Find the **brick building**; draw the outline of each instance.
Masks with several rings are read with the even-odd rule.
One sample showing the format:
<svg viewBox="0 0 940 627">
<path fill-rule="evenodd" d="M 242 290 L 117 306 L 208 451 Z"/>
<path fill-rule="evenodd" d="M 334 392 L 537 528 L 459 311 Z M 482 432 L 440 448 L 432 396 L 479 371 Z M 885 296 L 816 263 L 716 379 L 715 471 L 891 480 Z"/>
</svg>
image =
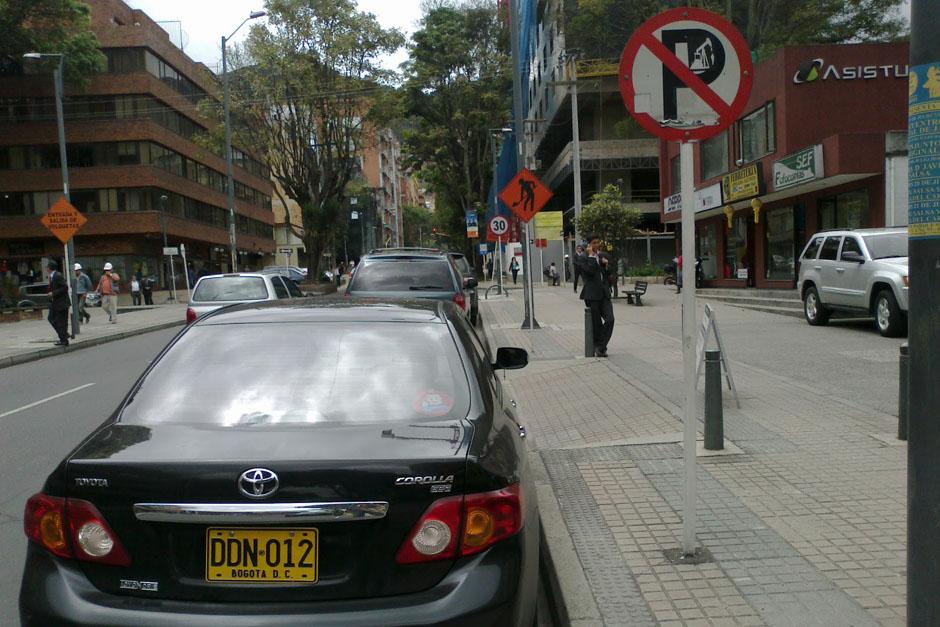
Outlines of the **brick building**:
<svg viewBox="0 0 940 627">
<path fill-rule="evenodd" d="M 787 46 L 756 67 L 753 90 L 744 113 L 728 130 L 695 146 L 694 164 L 697 256 L 701 258 L 707 286 L 726 287 L 794 288 L 798 269 L 796 260 L 807 240 L 818 230 L 907 225 L 907 152 L 906 145 L 909 49 L 907 43 Z M 679 144 L 660 142 L 662 213 L 663 222 L 680 222 Z"/>
<path fill-rule="evenodd" d="M 96 277 L 106 260 L 112 262 L 120 274 L 158 275 L 161 286 L 166 284 L 167 269 L 161 261 L 163 217 L 170 245 L 185 243 L 194 271 L 228 271 L 229 253 L 226 164 L 224 158 L 197 145 L 192 139 L 210 124 L 196 113 L 199 100 L 218 97 L 216 78 L 204 65 L 195 62 L 171 43 L 168 33 L 141 11 L 132 9 L 120 0 L 86 0 L 91 9 L 92 27 L 107 58 L 107 70 L 91 78 L 85 90 L 66 86 L 64 108 L 72 202 L 89 220 L 75 238 L 76 258 Z M 44 258 L 62 259 L 62 246 L 42 227 L 39 218 L 62 194 L 52 75 L 48 65 L 31 66 L 27 60 L 20 70 L 0 77 L 0 256 L 14 272 L 41 274 Z M 264 255 L 274 253 L 271 201 L 272 186 L 261 163 L 235 148 L 236 226 L 239 269 L 261 267 Z"/>
</svg>

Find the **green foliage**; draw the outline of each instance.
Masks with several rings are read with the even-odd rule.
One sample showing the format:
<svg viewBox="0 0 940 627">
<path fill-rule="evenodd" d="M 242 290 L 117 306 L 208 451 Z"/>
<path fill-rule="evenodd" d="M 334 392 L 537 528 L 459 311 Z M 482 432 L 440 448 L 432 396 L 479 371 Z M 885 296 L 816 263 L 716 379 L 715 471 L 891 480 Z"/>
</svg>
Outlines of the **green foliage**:
<svg viewBox="0 0 940 627">
<path fill-rule="evenodd" d="M 404 246 L 436 246 L 437 244 L 432 236 L 432 230 L 436 225 L 434 213 L 424 207 L 408 205 L 402 208 L 403 217 L 404 241 Z"/>
<path fill-rule="evenodd" d="M 409 48 L 410 57 L 405 66 L 405 83 L 402 96 L 402 110 L 411 122 L 411 128 L 405 132 L 405 151 L 409 156 L 408 162 L 435 191 L 441 230 L 450 236 L 450 246 L 465 246 L 464 210 L 486 201 L 492 170 L 489 129 L 502 127 L 510 116 L 511 76 L 508 54 L 508 30 L 500 20 L 495 2 L 454 2 L 435 0 L 425 4 L 426 12 Z"/>
<path fill-rule="evenodd" d="M 267 0 L 268 26 L 254 26 L 245 45 L 230 52 L 231 113 L 235 144 L 262 156 L 286 196 L 295 200 L 301 208 L 303 232 L 295 233 L 304 239 L 310 272 L 318 273 L 321 255 L 346 228 L 343 210 L 347 188 L 356 171 L 358 154 L 370 139 L 366 128 L 373 101 L 381 101 L 382 85 L 393 75 L 379 66 L 379 58 L 398 49 L 405 39 L 397 29 L 383 29 L 372 14 L 358 11 L 354 0 Z M 203 139 L 207 145 L 218 145 L 220 128 L 213 137 Z M 214 117 L 222 118 L 217 104 L 215 108 Z"/>
<path fill-rule="evenodd" d="M 99 43 L 90 26 L 90 8 L 78 0 L 0 0 L 0 32 L 4 33 L 0 41 L 0 67 L 17 67 L 23 63 L 22 55 L 29 52 L 65 53 L 65 81 L 81 85 L 92 75 L 102 70 L 106 59 L 99 49 Z"/>
<path fill-rule="evenodd" d="M 583 207 L 578 223 L 578 230 L 585 237 L 595 235 L 599 237 L 606 243 L 609 250 L 623 251 L 626 239 L 636 233 L 636 227 L 640 220 L 641 215 L 639 210 L 635 207 L 627 207 L 622 203 L 620 189 L 615 185 L 607 184 L 602 191 L 594 195 L 589 204 Z"/>
<path fill-rule="evenodd" d="M 707 9 L 731 19 L 745 37 L 751 49 L 758 52 L 761 58 L 768 56 L 776 49 L 784 45 L 797 44 L 895 40 L 906 35 L 908 26 L 900 15 L 901 0 L 805 0 L 800 2 L 780 0 L 692 0 L 688 5 Z M 618 58 L 633 31 L 645 20 L 675 4 L 666 0 L 565 0 L 567 46 L 581 48 L 583 58 Z"/>
<path fill-rule="evenodd" d="M 661 268 L 651 263 L 648 263 L 643 265 L 626 268 L 621 276 L 632 277 L 663 276 L 667 273 Z"/>
</svg>

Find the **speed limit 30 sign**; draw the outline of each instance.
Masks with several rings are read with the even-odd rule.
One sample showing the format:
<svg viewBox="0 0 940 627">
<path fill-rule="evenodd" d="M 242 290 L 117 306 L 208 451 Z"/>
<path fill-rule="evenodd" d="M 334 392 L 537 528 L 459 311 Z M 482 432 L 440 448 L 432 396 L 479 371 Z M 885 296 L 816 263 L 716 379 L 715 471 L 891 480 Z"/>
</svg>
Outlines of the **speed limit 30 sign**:
<svg viewBox="0 0 940 627">
<path fill-rule="evenodd" d="M 487 231 L 487 240 L 494 242 L 498 241 L 506 237 L 509 231 L 509 221 L 507 217 L 499 215 L 496 215 L 489 220 Z"/>
<path fill-rule="evenodd" d="M 645 22 L 628 41 L 621 56 L 619 82 L 624 103 L 635 119 L 649 132 L 666 140 L 681 141 L 701 140 L 719 133 L 730 125 L 742 112 L 748 100 L 753 80 L 753 67 L 747 43 L 731 24 L 716 14 L 697 8 L 679 8 L 666 11 Z"/>
</svg>

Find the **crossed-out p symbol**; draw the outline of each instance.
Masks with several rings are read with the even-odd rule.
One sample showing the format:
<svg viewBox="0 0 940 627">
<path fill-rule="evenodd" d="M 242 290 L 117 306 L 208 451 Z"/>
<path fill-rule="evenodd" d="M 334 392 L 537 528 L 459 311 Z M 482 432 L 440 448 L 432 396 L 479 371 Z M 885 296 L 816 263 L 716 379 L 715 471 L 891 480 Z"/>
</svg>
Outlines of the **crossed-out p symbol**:
<svg viewBox="0 0 940 627">
<path fill-rule="evenodd" d="M 710 84 L 720 76 L 725 66 L 726 54 L 723 44 L 714 34 L 702 29 L 688 28 L 690 29 L 665 29 L 662 33 L 662 44 L 676 56 L 680 56 L 679 49 L 684 48 L 688 67 L 706 85 Z M 662 69 L 663 85 L 663 117 L 667 120 L 674 120 L 678 118 L 678 100 L 677 89 L 689 87 L 664 65 Z"/>
</svg>

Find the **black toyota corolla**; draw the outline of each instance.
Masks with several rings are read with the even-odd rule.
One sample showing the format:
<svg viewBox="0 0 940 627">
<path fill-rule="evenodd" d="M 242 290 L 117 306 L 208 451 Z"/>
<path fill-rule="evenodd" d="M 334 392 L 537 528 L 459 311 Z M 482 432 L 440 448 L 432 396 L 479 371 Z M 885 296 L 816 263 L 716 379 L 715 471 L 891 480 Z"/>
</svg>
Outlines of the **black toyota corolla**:
<svg viewBox="0 0 940 627">
<path fill-rule="evenodd" d="M 525 366 L 528 357 L 522 349 L 500 348 L 494 358 L 463 315 L 444 302 L 322 303 L 295 301 L 230 307 L 204 317 L 178 335 L 138 380 L 113 415 L 62 462 L 25 508 L 25 530 L 30 541 L 20 595 L 22 625 L 253 625 L 531 625 L 534 619 L 538 561 L 538 516 L 534 488 L 527 469 L 523 431 L 508 408 L 496 371 Z"/>
</svg>

